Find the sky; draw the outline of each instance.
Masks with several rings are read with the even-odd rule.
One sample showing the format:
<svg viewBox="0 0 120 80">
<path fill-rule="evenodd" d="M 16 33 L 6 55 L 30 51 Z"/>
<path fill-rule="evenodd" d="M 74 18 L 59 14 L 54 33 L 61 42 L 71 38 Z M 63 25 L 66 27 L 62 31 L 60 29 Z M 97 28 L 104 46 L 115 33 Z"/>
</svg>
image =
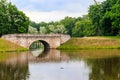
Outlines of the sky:
<svg viewBox="0 0 120 80">
<path fill-rule="evenodd" d="M 66 17 L 66 16 L 73 17 L 79 17 L 88 13 L 88 9 L 90 5 L 94 4 L 94 0 L 23 0 L 25 1 L 17 0 L 8 0 L 10 1 L 15 5 L 16 5 L 17 8 L 25 13 L 30 19 L 31 20 L 37 23 L 44 21 L 45 22 L 58 21 Z M 105 0 L 96 0 L 97 2 L 101 2 Z"/>
</svg>

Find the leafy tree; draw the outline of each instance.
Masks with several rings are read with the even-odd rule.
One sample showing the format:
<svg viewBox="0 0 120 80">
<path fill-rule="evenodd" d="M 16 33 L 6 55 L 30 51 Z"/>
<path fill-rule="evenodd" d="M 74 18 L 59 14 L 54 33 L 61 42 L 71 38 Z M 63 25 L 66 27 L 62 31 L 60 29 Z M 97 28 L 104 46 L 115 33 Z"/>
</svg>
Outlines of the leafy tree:
<svg viewBox="0 0 120 80">
<path fill-rule="evenodd" d="M 44 22 L 41 22 L 37 24 L 41 27 L 44 27 L 48 25 L 48 24 Z"/>
<path fill-rule="evenodd" d="M 83 37 L 84 35 L 83 30 L 84 32 L 84 25 L 82 21 L 77 21 L 79 22 L 76 22 L 75 26 L 72 30 L 72 35 L 78 37 Z"/>
<path fill-rule="evenodd" d="M 61 20 L 60 23 L 62 23 L 65 27 L 67 30 L 67 34 L 71 35 L 72 37 L 72 30 L 75 25 L 76 19 L 71 17 L 65 17 L 65 19 Z"/>
<path fill-rule="evenodd" d="M 37 34 L 38 33 L 36 28 L 34 28 L 31 26 L 29 26 L 28 31 L 28 33 L 33 34 Z"/>
<path fill-rule="evenodd" d="M 47 30 L 46 27 L 40 27 L 40 34 L 47 34 Z"/>
<path fill-rule="evenodd" d="M 77 37 L 90 36 L 94 35 L 94 29 L 93 29 L 91 21 L 88 19 L 84 19 L 86 20 L 77 21 L 75 24 L 75 26 L 72 31 L 73 34 L 72 35 Z"/>
<path fill-rule="evenodd" d="M 112 8 L 111 6 L 111 11 L 106 12 L 105 16 L 109 15 L 109 18 L 110 16 L 112 27 L 111 25 L 112 30 L 112 34 L 115 35 L 119 34 L 120 30 L 120 21 L 119 23 L 120 19 L 120 1 L 118 0 L 117 1 L 115 4 L 113 4 Z"/>
<path fill-rule="evenodd" d="M 59 25 L 53 26 L 55 25 L 50 25 L 46 28 L 48 33 L 53 33 L 57 34 L 55 33 L 62 34 L 60 33 L 64 34 L 68 32 L 67 31 L 65 27 L 63 26 L 65 25 Z"/>
<path fill-rule="evenodd" d="M 37 29 L 38 33 L 40 32 L 40 28 L 39 24 L 32 21 L 30 22 L 30 26 L 32 26 L 32 27 Z"/>
<path fill-rule="evenodd" d="M 65 29 L 64 25 L 57 25 L 56 28 L 56 33 L 60 33 L 65 34 L 67 33 L 66 27 Z"/>
<path fill-rule="evenodd" d="M 14 4 L 13 6 L 11 2 L 7 2 L 6 0 L 0 0 L 0 36 L 4 34 L 8 34 L 19 33 L 27 33 L 28 31 L 29 22 L 29 18 L 21 11 L 18 10 Z"/>
<path fill-rule="evenodd" d="M 118 0 L 107 0 L 101 3 L 102 4 L 94 5 L 90 6 L 89 10 L 89 14 L 90 18 L 92 21 L 92 23 L 96 29 L 96 33 L 98 32 L 99 34 L 97 35 L 112 35 L 114 36 L 119 35 L 120 31 L 120 21 L 119 23 L 120 17 L 119 19 L 120 15 L 120 1 Z"/>
<path fill-rule="evenodd" d="M 92 5 L 91 7 L 90 5 L 89 12 L 89 16 L 91 20 L 93 25 L 96 32 L 95 31 L 95 35 L 101 35 L 102 33 L 101 26 L 100 25 L 101 13 L 100 15 L 101 10 L 101 6 L 99 5 Z"/>
<path fill-rule="evenodd" d="M 10 19 L 9 17 L 9 13 L 7 9 L 6 8 L 7 3 L 6 2 L 5 0 L 1 0 L 0 3 L 0 36 L 3 34 L 7 34 L 8 32 L 8 30 L 10 26 L 9 22 L 10 22 L 9 18 Z"/>
</svg>

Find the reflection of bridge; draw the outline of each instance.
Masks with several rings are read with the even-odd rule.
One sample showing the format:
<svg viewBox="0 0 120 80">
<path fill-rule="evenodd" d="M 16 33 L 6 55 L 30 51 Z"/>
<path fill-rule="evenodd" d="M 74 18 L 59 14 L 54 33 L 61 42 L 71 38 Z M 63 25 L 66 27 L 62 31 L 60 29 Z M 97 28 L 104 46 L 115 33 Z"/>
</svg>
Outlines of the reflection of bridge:
<svg viewBox="0 0 120 80">
<path fill-rule="evenodd" d="M 29 48 L 31 44 L 35 41 L 39 41 L 38 40 L 42 42 L 46 48 L 57 48 L 59 46 L 61 46 L 59 45 L 65 42 L 70 39 L 70 36 L 69 35 L 57 34 L 51 34 L 43 35 L 29 34 L 9 34 L 7 35 L 3 35 L 2 38 L 17 44 L 27 48 Z"/>
<path fill-rule="evenodd" d="M 41 54 L 40 52 L 38 56 L 33 55 L 35 54 L 31 52 L 28 54 L 29 58 L 28 56 L 29 62 L 58 62 L 65 61 L 69 61 L 70 59 L 69 55 L 67 55 L 63 53 L 62 54 L 60 50 L 53 49 L 50 49 L 50 50 Z"/>
</svg>

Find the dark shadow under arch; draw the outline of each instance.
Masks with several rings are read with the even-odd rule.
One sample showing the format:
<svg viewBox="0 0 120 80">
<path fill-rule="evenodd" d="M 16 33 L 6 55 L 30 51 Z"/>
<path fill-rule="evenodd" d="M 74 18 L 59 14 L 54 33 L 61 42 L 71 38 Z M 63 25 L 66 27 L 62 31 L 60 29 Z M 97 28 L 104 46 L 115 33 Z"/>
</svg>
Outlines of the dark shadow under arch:
<svg viewBox="0 0 120 80">
<path fill-rule="evenodd" d="M 44 48 L 45 50 L 43 51 L 46 51 L 50 49 L 50 45 L 45 41 L 41 40 L 39 40 L 42 44 L 43 42 Z"/>
<path fill-rule="evenodd" d="M 49 50 L 50 49 L 50 45 L 48 44 L 49 43 L 43 40 L 37 40 L 33 42 L 32 42 L 30 46 L 29 45 L 29 50 L 31 46 L 34 42 L 38 41 L 41 42 L 44 46 L 44 51 Z"/>
</svg>

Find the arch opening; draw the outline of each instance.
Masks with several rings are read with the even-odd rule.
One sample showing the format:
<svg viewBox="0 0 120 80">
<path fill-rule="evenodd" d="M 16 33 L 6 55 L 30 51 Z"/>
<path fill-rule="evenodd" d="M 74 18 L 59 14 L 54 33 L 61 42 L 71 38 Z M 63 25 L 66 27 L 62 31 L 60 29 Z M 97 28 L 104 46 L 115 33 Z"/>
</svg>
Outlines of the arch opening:
<svg viewBox="0 0 120 80">
<path fill-rule="evenodd" d="M 43 55 L 43 53 L 47 53 L 45 52 L 49 51 L 50 47 L 48 43 L 46 41 L 40 40 L 36 40 L 38 41 L 34 41 L 30 46 L 29 48 L 30 52 L 34 55 L 33 56 L 39 57 L 37 56 Z"/>
</svg>

